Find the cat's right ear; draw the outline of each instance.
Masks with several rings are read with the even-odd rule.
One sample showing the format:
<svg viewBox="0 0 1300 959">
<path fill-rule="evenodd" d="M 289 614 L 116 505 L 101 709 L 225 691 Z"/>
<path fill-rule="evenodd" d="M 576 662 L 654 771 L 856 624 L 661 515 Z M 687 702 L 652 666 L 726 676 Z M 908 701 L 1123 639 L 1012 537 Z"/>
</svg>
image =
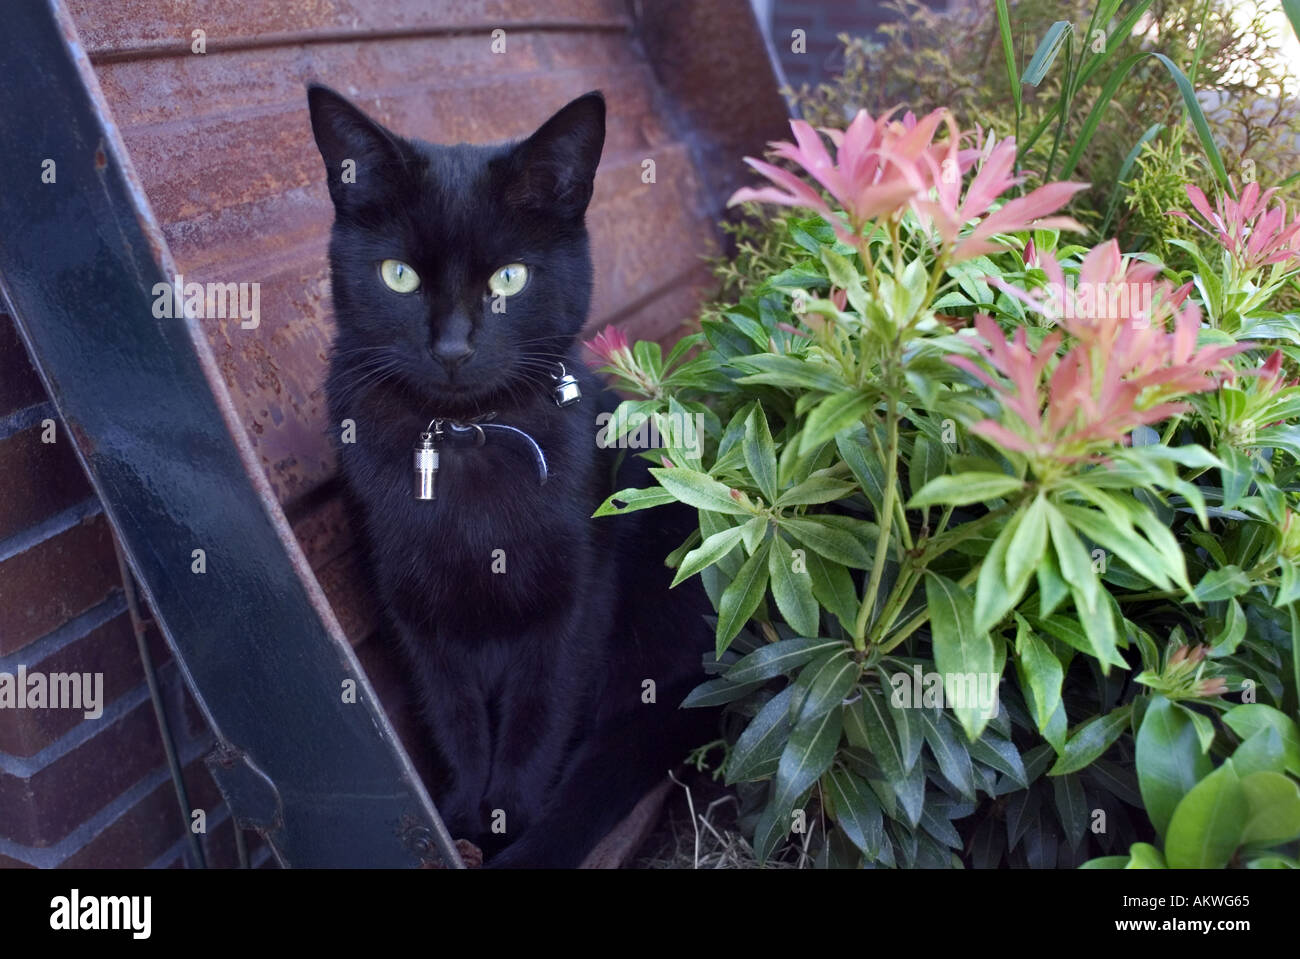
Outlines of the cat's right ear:
<svg viewBox="0 0 1300 959">
<path fill-rule="evenodd" d="M 311 84 L 308 88 L 308 103 L 314 137 L 325 164 L 329 191 L 336 208 L 341 210 L 359 205 L 363 197 L 354 195 L 360 183 L 362 194 L 370 193 L 377 182 L 382 183 L 386 178 L 379 174 L 387 168 L 402 164 L 402 151 L 395 136 L 334 90 L 319 84 Z"/>
</svg>

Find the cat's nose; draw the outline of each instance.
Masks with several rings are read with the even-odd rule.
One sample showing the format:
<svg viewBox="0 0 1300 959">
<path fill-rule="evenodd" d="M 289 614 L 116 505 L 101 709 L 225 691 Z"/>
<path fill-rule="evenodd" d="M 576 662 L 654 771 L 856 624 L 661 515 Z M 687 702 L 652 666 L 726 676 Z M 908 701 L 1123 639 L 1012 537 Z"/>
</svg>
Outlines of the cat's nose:
<svg viewBox="0 0 1300 959">
<path fill-rule="evenodd" d="M 434 357 L 444 368 L 449 374 L 453 373 L 474 354 L 474 349 L 464 341 L 449 343 L 439 343 L 432 347 L 431 351 Z"/>
</svg>

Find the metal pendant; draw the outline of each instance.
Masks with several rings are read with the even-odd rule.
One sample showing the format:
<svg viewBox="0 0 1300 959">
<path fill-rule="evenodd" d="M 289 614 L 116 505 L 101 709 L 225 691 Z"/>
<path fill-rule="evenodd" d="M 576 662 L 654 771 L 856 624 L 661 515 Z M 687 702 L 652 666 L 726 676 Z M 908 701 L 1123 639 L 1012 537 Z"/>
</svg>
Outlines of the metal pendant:
<svg viewBox="0 0 1300 959">
<path fill-rule="evenodd" d="M 563 364 L 559 362 L 559 373 L 551 375 L 556 382 L 553 388 L 556 405 L 563 408 L 576 404 L 582 399 L 581 389 L 575 376 L 567 372 Z"/>
<path fill-rule="evenodd" d="M 430 424 L 432 431 L 426 431 L 421 433 L 413 454 L 415 474 L 414 485 L 414 492 L 416 500 L 431 501 L 436 499 L 436 478 L 439 467 L 440 454 L 436 446 L 436 438 L 442 435 L 441 423 L 436 421 Z"/>
</svg>

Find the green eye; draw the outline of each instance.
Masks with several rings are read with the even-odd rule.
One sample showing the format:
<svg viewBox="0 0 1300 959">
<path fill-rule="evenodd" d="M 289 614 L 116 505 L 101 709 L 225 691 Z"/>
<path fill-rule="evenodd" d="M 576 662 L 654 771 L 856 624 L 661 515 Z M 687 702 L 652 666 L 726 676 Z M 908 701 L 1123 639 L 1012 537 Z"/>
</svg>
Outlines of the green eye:
<svg viewBox="0 0 1300 959">
<path fill-rule="evenodd" d="M 392 259 L 382 261 L 380 270 L 383 281 L 393 291 L 401 293 L 411 293 L 419 287 L 420 281 L 418 274 L 408 265 L 400 261 Z"/>
<path fill-rule="evenodd" d="M 515 263 L 504 266 L 496 271 L 490 278 L 488 284 L 493 294 L 505 296 L 511 296 L 521 291 L 527 282 L 528 276 L 528 270 L 523 264 Z"/>
</svg>

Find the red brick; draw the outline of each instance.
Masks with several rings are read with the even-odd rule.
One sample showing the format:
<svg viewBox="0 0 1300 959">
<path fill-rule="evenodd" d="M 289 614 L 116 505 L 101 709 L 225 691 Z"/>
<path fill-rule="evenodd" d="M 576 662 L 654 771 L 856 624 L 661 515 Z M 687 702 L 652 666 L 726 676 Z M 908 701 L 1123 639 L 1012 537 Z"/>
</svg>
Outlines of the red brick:
<svg viewBox="0 0 1300 959">
<path fill-rule="evenodd" d="M 92 496 L 92 490 L 75 456 L 71 440 L 60 424 L 56 426 L 54 443 L 44 443 L 41 439 L 44 428 L 38 423 L 0 441 L 0 475 L 9 478 L 0 501 L 0 541 Z"/>
<path fill-rule="evenodd" d="M 29 673 L 103 673 L 103 707 L 145 682 L 129 613 L 123 612 L 86 635 L 62 647 L 43 659 L 24 663 Z M 0 751 L 13 756 L 28 757 L 36 754 L 85 720 L 82 712 L 66 709 L 23 709 L 0 712 Z M 159 632 L 151 627 L 148 634 L 151 656 L 157 668 L 170 659 L 170 653 Z"/>
<path fill-rule="evenodd" d="M 165 761 L 151 703 L 147 699 L 78 747 L 24 779 L 0 770 L 0 809 L 7 810 L 1 826 L 3 837 L 26 846 L 51 847 L 150 772 L 163 766 Z"/>
<path fill-rule="evenodd" d="M 69 868 L 142 868 L 152 863 L 185 836 L 189 823 L 182 823 L 172 782 L 170 777 L 59 865 Z M 222 798 L 200 757 L 184 768 L 187 793 L 192 808 L 204 810 L 210 818 L 221 808 Z"/>
<path fill-rule="evenodd" d="M 7 655 L 18 650 L 103 601 L 121 585 L 108 522 L 102 514 L 91 518 L 0 563 L 0 655 Z"/>
</svg>

